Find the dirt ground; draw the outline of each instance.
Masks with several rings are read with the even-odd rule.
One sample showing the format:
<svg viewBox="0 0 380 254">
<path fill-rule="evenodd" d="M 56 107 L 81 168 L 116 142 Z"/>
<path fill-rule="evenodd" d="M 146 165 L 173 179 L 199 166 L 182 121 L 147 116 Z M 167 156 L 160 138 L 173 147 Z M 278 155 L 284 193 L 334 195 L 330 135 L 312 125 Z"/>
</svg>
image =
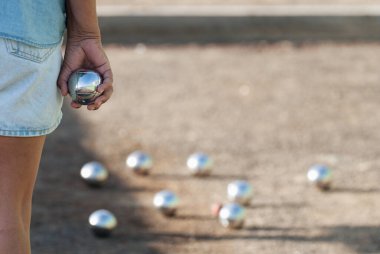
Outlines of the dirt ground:
<svg viewBox="0 0 380 254">
<path fill-rule="evenodd" d="M 97 112 L 88 112 L 84 109 L 76 111 L 65 106 L 63 123 L 56 132 L 48 137 L 35 191 L 32 230 L 32 244 L 34 253 L 43 254 L 107 254 L 216 253 L 305 254 L 320 253 L 327 254 L 380 253 L 380 171 L 380 131 L 380 77 L 379 64 L 380 44 L 319 44 L 298 46 L 287 43 L 271 44 L 218 46 L 214 45 L 150 46 L 139 45 L 127 47 L 108 45 L 106 49 L 115 72 L 115 93 L 111 101 Z M 254 187 L 254 198 L 251 206 L 247 208 L 246 226 L 241 230 L 226 230 L 209 213 L 210 204 L 215 201 L 226 201 L 226 185 L 236 179 L 248 179 Z M 94 238 L 87 226 L 88 214 L 99 208 L 110 209 L 117 217 L 119 224 L 112 237 L 105 239 Z M 101 189 L 90 189 L 79 178 L 80 166 L 91 160 L 99 160 L 109 168 L 111 175 L 109 182 Z M 178 216 L 171 219 L 164 218 L 152 208 L 153 193 L 165 188 L 175 191 L 181 200 Z M 215 160 L 213 175 L 205 180 L 191 177 L 185 166 L 186 157 L 194 151 L 205 151 Z M 325 163 L 333 169 L 334 185 L 330 192 L 322 193 L 309 185 L 306 179 L 307 168 L 314 163 Z M 134 176 L 125 166 L 125 157 L 138 148 L 153 155 L 155 165 L 151 175 L 147 177 Z"/>
<path fill-rule="evenodd" d="M 262 5 L 293 4 L 295 5 L 310 4 L 329 4 L 327 5 L 334 4 L 380 4 L 380 0 L 97 0 L 98 5 L 117 5 L 121 4 L 135 6 L 148 6 L 171 5 L 217 5 L 230 4 L 237 5 L 235 4 Z"/>
</svg>

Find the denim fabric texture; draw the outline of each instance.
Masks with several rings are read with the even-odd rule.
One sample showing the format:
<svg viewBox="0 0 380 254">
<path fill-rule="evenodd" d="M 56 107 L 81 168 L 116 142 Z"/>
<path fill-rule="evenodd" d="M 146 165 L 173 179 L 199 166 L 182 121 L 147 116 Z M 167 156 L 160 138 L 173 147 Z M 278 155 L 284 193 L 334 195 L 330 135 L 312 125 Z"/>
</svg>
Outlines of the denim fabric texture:
<svg viewBox="0 0 380 254">
<path fill-rule="evenodd" d="M 46 135 L 52 132 L 60 123 L 62 116 L 61 110 L 63 98 L 56 84 L 62 61 L 61 42 L 57 45 L 47 48 L 41 48 L 29 45 L 22 42 L 13 40 L 0 38 L 0 71 L 0 136 L 16 136 L 21 137 Z"/>
<path fill-rule="evenodd" d="M 57 45 L 61 42 L 65 27 L 65 0 L 0 0 L 0 37 L 23 42 L 36 47 L 47 48 Z"/>
</svg>

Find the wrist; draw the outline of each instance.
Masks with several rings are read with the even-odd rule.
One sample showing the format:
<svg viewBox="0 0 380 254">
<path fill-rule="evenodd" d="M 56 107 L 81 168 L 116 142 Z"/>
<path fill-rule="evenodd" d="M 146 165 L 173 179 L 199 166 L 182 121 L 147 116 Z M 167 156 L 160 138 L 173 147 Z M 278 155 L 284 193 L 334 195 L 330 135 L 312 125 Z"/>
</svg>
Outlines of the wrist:
<svg viewBox="0 0 380 254">
<path fill-rule="evenodd" d="M 75 42 L 76 41 L 82 41 L 90 39 L 95 40 L 101 41 L 101 35 L 99 29 L 97 31 L 96 29 L 90 30 L 86 29 L 86 30 L 76 28 L 72 29 L 71 30 L 68 26 L 67 31 L 67 40 Z"/>
</svg>

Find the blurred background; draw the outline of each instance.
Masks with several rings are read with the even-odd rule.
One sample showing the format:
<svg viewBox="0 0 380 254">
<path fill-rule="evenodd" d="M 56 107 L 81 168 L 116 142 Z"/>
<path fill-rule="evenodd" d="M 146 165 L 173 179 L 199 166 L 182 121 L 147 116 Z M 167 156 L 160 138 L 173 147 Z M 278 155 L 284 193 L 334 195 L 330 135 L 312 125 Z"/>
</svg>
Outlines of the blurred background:
<svg viewBox="0 0 380 254">
<path fill-rule="evenodd" d="M 113 69 L 115 91 L 112 99 L 98 111 L 74 110 L 65 101 L 63 122 L 59 128 L 48 137 L 35 190 L 32 226 L 32 246 L 34 253 L 45 254 L 58 253 L 62 254 L 177 253 L 226 253 L 343 254 L 380 253 L 380 186 L 380 145 L 379 57 L 380 53 L 380 0 L 207 0 L 154 0 L 98 0 L 98 12 L 104 45 Z M 226 185 L 237 179 L 248 180 L 253 186 L 252 204 L 246 207 L 245 226 L 239 230 L 225 229 L 210 212 L 210 205 L 215 202 L 227 203 Z M 88 215 L 98 209 L 112 210 L 118 221 L 118 226 L 109 238 L 96 238 L 88 227 Z M 93 189 L 84 184 L 79 173 L 82 166 L 89 161 L 100 161 L 109 171 L 110 177 L 102 188 Z M 157 212 L 152 203 L 154 194 L 163 189 L 173 190 L 181 200 L 176 217 L 168 218 Z M 198 150 L 206 153 L 215 161 L 210 177 L 198 178 L 191 176 L 186 166 L 187 157 Z M 309 183 L 306 176 L 308 168 L 315 163 L 326 164 L 333 172 L 332 189 L 323 193 Z M 125 166 L 126 156 L 137 149 L 151 154 L 154 162 L 150 176 L 138 176 Z"/>
</svg>

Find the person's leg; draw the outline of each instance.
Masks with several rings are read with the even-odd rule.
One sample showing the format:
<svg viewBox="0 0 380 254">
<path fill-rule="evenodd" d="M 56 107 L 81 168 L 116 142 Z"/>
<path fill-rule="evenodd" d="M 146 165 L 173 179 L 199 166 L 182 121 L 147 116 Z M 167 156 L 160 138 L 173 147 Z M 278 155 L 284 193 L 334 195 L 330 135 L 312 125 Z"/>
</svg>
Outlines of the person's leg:
<svg viewBox="0 0 380 254">
<path fill-rule="evenodd" d="M 23 138 L 13 137 L 8 137 L 0 136 L 0 253 L 15 254 L 30 254 L 30 231 L 31 209 L 32 195 L 39 165 L 45 137 L 44 136 Z"/>
</svg>

